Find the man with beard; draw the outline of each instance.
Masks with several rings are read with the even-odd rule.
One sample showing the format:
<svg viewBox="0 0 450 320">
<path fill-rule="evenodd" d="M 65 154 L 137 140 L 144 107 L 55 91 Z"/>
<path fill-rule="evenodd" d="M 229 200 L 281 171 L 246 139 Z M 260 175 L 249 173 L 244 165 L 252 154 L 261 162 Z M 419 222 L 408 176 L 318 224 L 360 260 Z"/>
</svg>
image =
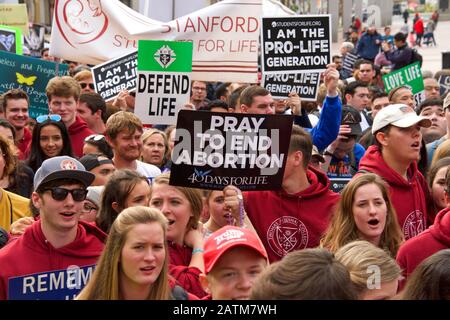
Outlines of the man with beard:
<svg viewBox="0 0 450 320">
<path fill-rule="evenodd" d="M 153 165 L 142 162 L 137 160 L 141 154 L 143 144 L 141 138 L 143 131 L 143 125 L 139 118 L 134 113 L 123 111 L 119 111 L 111 116 L 107 121 L 105 135 L 108 143 L 113 150 L 113 162 L 116 169 L 131 169 L 146 177 L 151 181 L 152 179 L 161 173 L 160 169 Z"/>
<path fill-rule="evenodd" d="M 207 83 L 203 81 L 193 81 L 192 84 L 192 92 L 190 100 L 190 103 L 194 105 L 196 110 L 200 109 L 203 105 L 206 105 L 209 101 L 207 98 Z"/>
</svg>

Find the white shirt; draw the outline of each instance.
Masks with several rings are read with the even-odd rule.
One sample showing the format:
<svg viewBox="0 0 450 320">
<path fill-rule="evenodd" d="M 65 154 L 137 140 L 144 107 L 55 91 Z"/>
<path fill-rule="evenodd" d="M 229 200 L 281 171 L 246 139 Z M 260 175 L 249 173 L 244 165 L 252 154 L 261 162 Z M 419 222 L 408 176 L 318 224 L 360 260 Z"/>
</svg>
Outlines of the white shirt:
<svg viewBox="0 0 450 320">
<path fill-rule="evenodd" d="M 154 165 L 142 162 L 143 161 L 136 160 L 137 168 L 136 166 L 136 171 L 140 174 L 146 177 L 150 182 L 157 176 L 161 174 L 161 170 L 157 167 Z"/>
<path fill-rule="evenodd" d="M 367 128 L 371 127 L 370 126 L 365 116 L 363 111 L 360 111 L 360 115 L 362 120 L 361 120 L 360 124 L 362 132 L 364 132 Z"/>
</svg>

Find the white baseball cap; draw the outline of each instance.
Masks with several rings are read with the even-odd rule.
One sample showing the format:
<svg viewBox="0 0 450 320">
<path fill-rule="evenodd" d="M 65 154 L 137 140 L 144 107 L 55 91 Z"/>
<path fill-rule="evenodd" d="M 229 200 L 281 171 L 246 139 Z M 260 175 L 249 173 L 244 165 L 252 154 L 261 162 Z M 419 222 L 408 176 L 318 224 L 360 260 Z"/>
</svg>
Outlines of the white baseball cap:
<svg viewBox="0 0 450 320">
<path fill-rule="evenodd" d="M 373 135 L 374 133 L 388 125 L 392 125 L 397 127 L 406 128 L 418 124 L 422 127 L 426 127 L 426 128 L 431 126 L 431 120 L 423 116 L 418 116 L 410 106 L 403 104 L 394 104 L 386 107 L 380 110 L 375 117 L 372 127 L 372 131 Z"/>
</svg>

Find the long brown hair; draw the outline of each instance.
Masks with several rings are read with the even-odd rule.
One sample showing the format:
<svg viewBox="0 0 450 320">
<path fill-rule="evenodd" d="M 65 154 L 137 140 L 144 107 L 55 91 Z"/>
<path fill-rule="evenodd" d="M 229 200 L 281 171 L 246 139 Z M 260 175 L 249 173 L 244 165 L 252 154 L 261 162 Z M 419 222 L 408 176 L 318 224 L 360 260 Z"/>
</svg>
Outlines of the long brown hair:
<svg viewBox="0 0 450 320">
<path fill-rule="evenodd" d="M 359 188 L 365 185 L 372 184 L 377 185 L 381 192 L 387 208 L 386 223 L 385 227 L 381 235 L 380 240 L 379 247 L 389 251 L 392 257 L 395 257 L 399 247 L 403 240 L 403 235 L 400 229 L 396 213 L 391 201 L 387 185 L 378 175 L 371 173 L 366 173 L 352 179 L 343 190 L 335 213 L 327 230 L 324 234 L 321 240 L 320 245 L 334 252 L 351 241 L 360 240 L 353 213 L 353 206 L 355 194 Z"/>
<path fill-rule="evenodd" d="M 130 230 L 138 224 L 145 224 L 156 223 L 160 225 L 163 231 L 164 239 L 166 238 L 167 224 L 167 220 L 158 209 L 140 206 L 135 207 L 130 207 L 122 211 L 113 224 L 104 250 L 100 258 L 92 277 L 85 287 L 77 297 L 77 300 L 117 300 L 121 298 L 119 286 L 120 264 L 120 256 Z M 171 292 L 168 275 L 168 264 L 169 256 L 166 241 L 164 241 L 165 258 L 163 267 L 160 274 L 153 285 L 148 298 L 150 300 L 166 300 L 171 299 Z"/>
<path fill-rule="evenodd" d="M 122 170 L 117 170 L 111 175 L 106 184 L 102 194 L 100 207 L 96 219 L 96 225 L 105 232 L 108 233 L 111 226 L 116 218 L 123 209 L 125 209 L 127 199 L 130 194 L 136 185 L 144 181 L 148 182 L 146 178 L 133 170 L 127 169 L 120 169 Z M 115 210 L 112 206 L 113 202 L 117 202 L 118 210 Z"/>
</svg>

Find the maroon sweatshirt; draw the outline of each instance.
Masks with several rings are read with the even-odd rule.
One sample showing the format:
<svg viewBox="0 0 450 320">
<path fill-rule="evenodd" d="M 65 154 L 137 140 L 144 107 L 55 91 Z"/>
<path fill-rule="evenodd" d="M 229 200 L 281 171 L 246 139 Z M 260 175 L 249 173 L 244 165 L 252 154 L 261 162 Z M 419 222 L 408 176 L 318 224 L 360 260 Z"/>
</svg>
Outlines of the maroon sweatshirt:
<svg viewBox="0 0 450 320">
<path fill-rule="evenodd" d="M 450 248 L 450 208 L 445 208 L 437 214 L 434 224 L 419 235 L 405 242 L 400 248 L 397 255 L 397 262 L 404 272 L 404 276 L 407 278 L 421 262 L 433 254 L 441 250 Z"/>
<path fill-rule="evenodd" d="M 192 248 L 188 247 L 184 245 L 182 246 L 175 243 L 171 241 L 168 241 L 169 257 L 170 255 L 169 271 L 170 275 L 176 280 L 179 285 L 189 293 L 190 293 L 201 299 L 208 294 L 203 290 L 199 280 L 199 276 L 201 272 L 198 268 L 194 267 L 189 267 L 190 262 L 192 257 Z"/>
<path fill-rule="evenodd" d="M 303 191 L 296 194 L 288 194 L 284 190 L 274 191 L 253 191 L 244 193 L 244 203 L 247 214 L 265 247 L 271 262 L 279 260 L 290 252 L 306 248 L 313 248 L 318 246 L 322 235 L 328 226 L 330 218 L 340 195 L 329 190 L 329 181 L 325 173 L 310 167 L 307 172 L 307 177 L 311 185 Z"/>
<path fill-rule="evenodd" d="M 71 142 L 73 154 L 78 158 L 83 157 L 83 151 L 84 139 L 90 135 L 94 134 L 96 133 L 89 129 L 85 121 L 78 116 L 76 116 L 76 120 L 68 129 L 68 131 Z"/>
<path fill-rule="evenodd" d="M 10 242 L 0 250 L 0 300 L 11 299 L 29 300 L 42 299 L 72 299 L 84 286 L 92 274 L 95 265 L 102 252 L 107 235 L 94 226 L 83 221 L 79 221 L 76 238 L 73 242 L 61 248 L 55 249 L 46 239 L 41 228 L 41 220 L 38 220 L 28 228 L 22 236 Z"/>
</svg>

